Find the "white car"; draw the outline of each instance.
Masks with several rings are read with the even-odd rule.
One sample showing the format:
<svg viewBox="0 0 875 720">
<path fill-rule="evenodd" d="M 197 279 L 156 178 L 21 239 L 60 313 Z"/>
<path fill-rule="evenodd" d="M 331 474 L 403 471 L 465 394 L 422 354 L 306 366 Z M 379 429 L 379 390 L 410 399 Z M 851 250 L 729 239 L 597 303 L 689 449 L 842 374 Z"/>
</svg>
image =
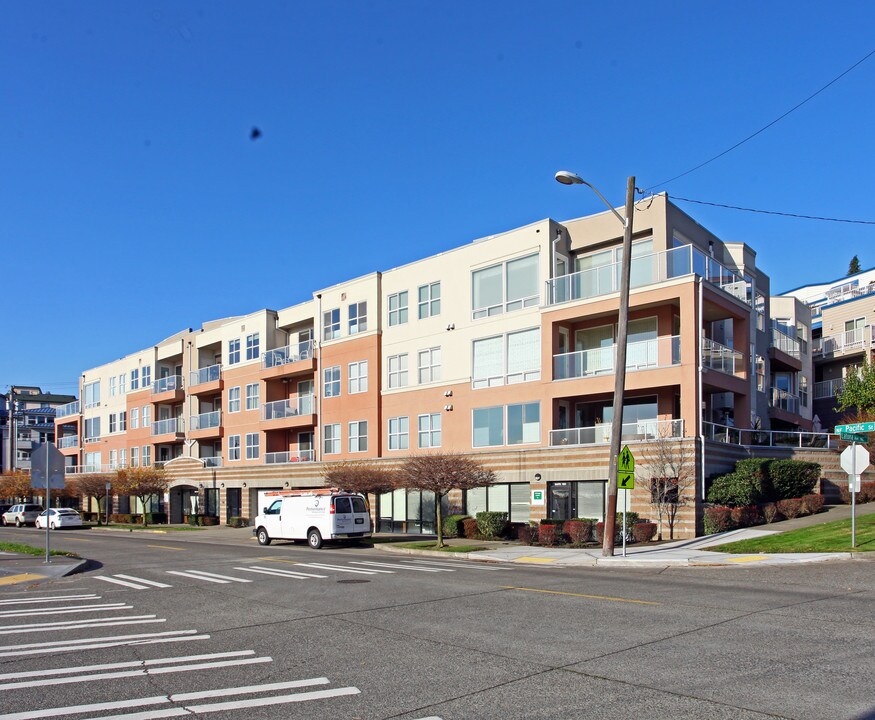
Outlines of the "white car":
<svg viewBox="0 0 875 720">
<path fill-rule="evenodd" d="M 256 518 L 253 531 L 260 545 L 268 545 L 273 539 L 292 540 L 306 540 L 311 548 L 320 549 L 324 541 L 335 540 L 348 540 L 355 541 L 370 537 L 372 532 L 371 522 L 366 499 L 360 494 L 344 492 L 332 489 L 319 490 L 279 491 L 265 493 L 265 500 L 270 503 Z"/>
<path fill-rule="evenodd" d="M 77 511 L 67 508 L 54 508 L 40 513 L 35 522 L 36 527 L 45 529 L 47 525 L 51 529 L 59 529 L 69 527 L 82 527 L 82 520 L 80 515 Z"/>
</svg>

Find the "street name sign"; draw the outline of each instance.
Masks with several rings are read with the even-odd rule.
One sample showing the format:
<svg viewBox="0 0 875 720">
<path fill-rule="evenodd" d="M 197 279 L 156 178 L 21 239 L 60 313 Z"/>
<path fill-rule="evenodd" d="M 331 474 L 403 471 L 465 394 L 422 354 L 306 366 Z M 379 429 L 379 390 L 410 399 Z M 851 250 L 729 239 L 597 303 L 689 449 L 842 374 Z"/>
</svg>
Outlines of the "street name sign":
<svg viewBox="0 0 875 720">
<path fill-rule="evenodd" d="M 861 443 L 866 443 L 868 440 L 868 435 L 859 433 L 847 432 L 840 432 L 840 439 L 847 441 Z"/>
<path fill-rule="evenodd" d="M 634 473 L 627 473 L 620 472 L 618 475 L 618 489 L 630 490 L 634 489 Z"/>
<path fill-rule="evenodd" d="M 875 432 L 875 422 L 865 422 L 861 423 L 858 423 L 842 425 L 837 425 L 834 432 L 841 433 L 845 432 L 850 433 L 866 433 Z"/>
<path fill-rule="evenodd" d="M 42 443 L 31 453 L 31 485 L 33 489 L 45 490 L 47 485 L 46 475 L 48 474 L 48 488 L 53 489 L 63 489 L 65 485 L 65 459 L 56 446 L 50 443 Z"/>
</svg>

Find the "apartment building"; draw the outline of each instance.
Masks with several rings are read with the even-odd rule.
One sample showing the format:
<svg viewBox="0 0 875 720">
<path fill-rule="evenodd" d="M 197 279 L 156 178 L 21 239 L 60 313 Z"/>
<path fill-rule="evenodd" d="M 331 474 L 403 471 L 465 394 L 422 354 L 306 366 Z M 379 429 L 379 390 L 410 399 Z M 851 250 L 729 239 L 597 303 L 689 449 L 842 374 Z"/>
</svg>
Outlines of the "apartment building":
<svg viewBox="0 0 875 720">
<path fill-rule="evenodd" d="M 563 222 L 546 219 L 395 268 L 314 291 L 312 299 L 291 307 L 218 320 L 182 332 L 140 352 L 83 373 L 82 408 L 71 406 L 57 420 L 59 445 L 68 458 L 70 472 L 110 472 L 119 466 L 163 463 L 173 482 L 165 503 L 173 522 L 195 507 L 221 518 L 255 515 L 265 490 L 321 486 L 325 463 L 362 459 L 395 464 L 413 453 L 449 451 L 475 454 L 498 473 L 497 485 L 450 499 L 456 509 L 508 511 L 512 521 L 604 515 L 613 395 L 622 227 L 610 212 Z M 659 441 L 687 447 L 700 479 L 712 472 L 710 445 L 773 442 L 772 428 L 788 433 L 811 430 L 811 396 L 799 392 L 811 383 L 810 316 L 806 305 L 779 298 L 780 315 L 773 319 L 768 277 L 756 266 L 754 250 L 742 243 L 724 243 L 659 194 L 635 211 L 623 439 L 643 459 Z M 434 525 L 434 500 L 426 493 L 397 491 L 374 499 L 373 511 L 381 529 L 429 532 Z M 680 533 L 694 534 L 700 507 L 702 482 L 696 482 L 695 496 L 684 510 Z M 641 482 L 631 496 L 632 509 L 653 517 L 647 485 Z"/>
<path fill-rule="evenodd" d="M 32 450 L 42 443 L 55 441 L 55 426 L 54 422 L 57 408 L 75 400 L 75 396 L 43 392 L 38 386 L 12 386 L 7 394 L 0 394 L 0 466 L 4 472 L 18 470 L 29 471 L 31 466 L 30 458 Z"/>
<path fill-rule="evenodd" d="M 840 391 L 847 375 L 856 372 L 867 357 L 871 363 L 875 354 L 875 267 L 856 274 L 836 279 L 830 282 L 803 286 L 784 293 L 785 297 L 808 306 L 812 319 L 813 393 L 813 407 L 820 426 L 831 429 L 842 420 L 842 413 L 835 412 L 836 396 Z"/>
</svg>

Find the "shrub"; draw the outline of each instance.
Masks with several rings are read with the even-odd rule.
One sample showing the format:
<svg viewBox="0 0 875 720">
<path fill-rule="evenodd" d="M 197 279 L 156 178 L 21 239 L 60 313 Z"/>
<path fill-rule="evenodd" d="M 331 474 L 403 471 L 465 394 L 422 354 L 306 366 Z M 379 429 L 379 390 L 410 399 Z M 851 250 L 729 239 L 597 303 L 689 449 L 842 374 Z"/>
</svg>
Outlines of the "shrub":
<svg viewBox="0 0 875 720">
<path fill-rule="evenodd" d="M 593 519 L 577 518 L 565 522 L 563 528 L 563 533 L 569 538 L 569 542 L 577 548 L 588 542 L 592 536 L 594 523 Z"/>
<path fill-rule="evenodd" d="M 542 523 L 538 529 L 538 540 L 540 545 L 551 547 L 556 545 L 560 539 L 556 537 L 561 535 L 560 526 L 551 523 L 546 525 Z"/>
<path fill-rule="evenodd" d="M 132 518 L 131 514 L 116 513 L 110 515 L 110 523 L 128 524 L 132 524 Z"/>
<path fill-rule="evenodd" d="M 201 523 L 201 516 L 197 515 L 188 515 L 187 521 L 190 526 L 199 526 Z"/>
<path fill-rule="evenodd" d="M 202 516 L 201 520 L 201 524 L 205 526 L 217 526 L 219 523 L 219 518 L 215 516 Z"/>
<path fill-rule="evenodd" d="M 795 499 L 811 493 L 819 480 L 822 467 L 817 463 L 786 459 L 773 461 L 769 466 L 769 476 L 774 492 L 775 499 Z"/>
<path fill-rule="evenodd" d="M 527 545 L 537 545 L 539 540 L 539 526 L 535 525 L 522 525 L 518 527 L 517 533 L 517 537 L 520 542 Z"/>
<path fill-rule="evenodd" d="M 639 521 L 632 526 L 632 533 L 636 542 L 650 542 L 655 536 L 657 531 L 657 527 L 656 523 L 645 521 Z"/>
<path fill-rule="evenodd" d="M 245 517 L 239 516 L 233 516 L 228 519 L 228 526 L 235 528 L 247 527 L 249 524 L 249 519 Z"/>
<path fill-rule="evenodd" d="M 146 513 L 146 520 L 147 524 L 167 524 L 167 514 L 163 512 L 153 512 L 151 513 Z"/>
<path fill-rule="evenodd" d="M 802 500 L 798 498 L 786 499 L 778 500 L 776 504 L 779 512 L 786 518 L 790 519 L 798 517 L 803 513 Z"/>
<path fill-rule="evenodd" d="M 733 525 L 731 513 L 731 508 L 722 506 L 705 507 L 703 524 L 705 533 L 710 534 L 727 531 L 733 529 Z"/>
<path fill-rule="evenodd" d="M 461 537 L 463 532 L 462 521 L 469 518 L 469 516 L 464 514 L 457 514 L 446 517 L 443 521 L 443 535 L 446 537 Z"/>
<path fill-rule="evenodd" d="M 856 503 L 865 503 L 875 501 L 875 482 L 861 482 L 860 490 L 856 495 Z M 851 496 L 846 482 L 842 482 L 839 486 L 840 495 L 843 503 L 847 504 L 851 504 Z"/>
<path fill-rule="evenodd" d="M 465 538 L 476 538 L 478 533 L 478 528 L 476 519 L 471 518 L 462 519 L 462 536 Z"/>
<path fill-rule="evenodd" d="M 734 507 L 752 505 L 762 501 L 767 495 L 767 483 L 760 474 L 753 473 L 749 474 L 736 471 L 715 479 L 707 495 L 707 501 L 719 505 Z"/>
<path fill-rule="evenodd" d="M 816 514 L 822 511 L 825 503 L 825 497 L 819 494 L 809 494 L 801 497 L 803 508 L 806 514 Z"/>
<path fill-rule="evenodd" d="M 732 508 L 731 513 L 732 524 L 737 527 L 747 527 L 762 524 L 763 520 L 759 507 L 752 505 Z"/>
<path fill-rule="evenodd" d="M 781 515 L 778 511 L 777 506 L 773 503 L 768 503 L 762 506 L 762 512 L 764 519 L 766 523 L 771 523 L 775 521 Z"/>
<path fill-rule="evenodd" d="M 476 513 L 476 523 L 479 534 L 487 538 L 496 538 L 502 536 L 505 531 L 508 524 L 508 513 L 504 512 L 497 512 L 485 511 Z"/>
</svg>

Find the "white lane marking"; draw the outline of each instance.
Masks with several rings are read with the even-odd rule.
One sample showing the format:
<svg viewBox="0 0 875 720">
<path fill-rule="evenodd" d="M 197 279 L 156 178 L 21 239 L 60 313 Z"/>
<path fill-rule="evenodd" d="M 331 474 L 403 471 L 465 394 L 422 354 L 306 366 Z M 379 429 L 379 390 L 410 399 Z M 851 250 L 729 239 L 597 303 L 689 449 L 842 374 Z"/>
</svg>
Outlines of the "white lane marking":
<svg viewBox="0 0 875 720">
<path fill-rule="evenodd" d="M 195 575 L 200 576 L 216 578 L 232 582 L 245 583 L 249 583 L 253 582 L 252 580 L 239 578 L 200 570 L 189 570 L 188 572 Z"/>
<path fill-rule="evenodd" d="M 295 571 L 279 568 L 259 566 L 250 566 L 251 569 L 261 570 L 265 570 L 309 578 L 319 578 L 323 579 L 329 577 L 327 576 L 318 574 Z"/>
<path fill-rule="evenodd" d="M 169 696 L 156 696 L 125 700 L 20 712 L 0 715 L 0 720 L 28 720 L 48 717 L 50 718 L 108 710 L 118 710 L 127 708 L 154 705 L 216 697 L 226 697 L 236 695 L 292 689 L 317 685 L 324 685 L 330 683 L 326 677 L 249 686 L 177 694 Z"/>
<path fill-rule="evenodd" d="M 52 675 L 65 675 L 80 672 L 88 672 L 102 670 L 112 670 L 135 667 L 146 667 L 152 665 L 165 665 L 205 660 L 216 660 L 226 658 L 256 655 L 254 650 L 213 653 L 187 656 L 130 661 L 124 662 L 40 670 L 0 674 L 0 680 L 35 677 L 44 677 Z"/>
<path fill-rule="evenodd" d="M 7 618 L 24 617 L 29 617 L 45 615 L 51 615 L 70 614 L 86 612 L 105 611 L 127 609 L 131 609 L 134 607 L 120 602 L 118 603 L 106 603 L 90 605 L 75 606 L 68 608 L 56 608 L 18 609 L 14 610 L 0 611 L 0 620 Z"/>
<path fill-rule="evenodd" d="M 168 574 L 202 580 L 215 583 L 222 584 L 230 584 L 230 581 L 213 578 L 199 576 L 187 572 L 179 571 L 166 571 Z"/>
<path fill-rule="evenodd" d="M 263 570 L 252 568 L 235 568 L 233 569 L 249 572 L 275 576 L 289 579 L 306 580 L 306 577 L 289 573 L 281 573 L 268 570 Z"/>
<path fill-rule="evenodd" d="M 0 647 L 0 658 L 7 657 L 17 657 L 38 654 L 68 652 L 124 646 L 134 646 L 211 639 L 211 634 L 197 634 L 197 630 L 161 632 L 98 639 L 90 638 L 81 640 L 57 641 Z"/>
<path fill-rule="evenodd" d="M 95 579 L 139 590 L 143 590 L 147 589 L 147 586 L 108 576 L 94 576 Z"/>
<path fill-rule="evenodd" d="M 27 604 L 31 604 L 52 602 L 56 602 L 66 600 L 97 599 L 102 599 L 97 594 L 82 594 L 80 595 L 75 595 L 59 596 L 40 598 L 18 599 L 0 600 L 0 605 Z"/>
<path fill-rule="evenodd" d="M 60 678 L 31 680 L 20 682 L 13 682 L 0 684 L 0 689 L 19 689 L 55 685 L 61 685 L 93 681 L 186 672 L 196 670 L 267 663 L 273 661 L 270 656 L 253 658 L 239 659 L 211 662 L 205 662 L 188 665 L 179 665 L 160 667 L 139 668 L 132 670 L 98 673 L 93 673 Z"/>
<path fill-rule="evenodd" d="M 350 686 L 340 688 L 314 691 L 269 697 L 200 705 L 189 705 L 185 706 L 186 713 L 207 713 L 238 709 L 249 708 L 292 703 L 357 694 L 361 692 L 358 688 Z M 107 718 L 103 720 L 111 720 Z"/>
<path fill-rule="evenodd" d="M 355 569 L 315 563 L 298 563 L 298 566 L 314 568 L 324 570 L 331 570 L 359 574 L 376 574 L 382 572 L 386 572 L 388 571 Z"/>
<path fill-rule="evenodd" d="M 362 565 L 369 567 L 385 567 L 408 570 L 436 573 L 449 572 L 453 572 L 453 570 L 441 568 L 428 568 L 387 563 L 367 561 L 351 561 L 351 564 Z"/>
<path fill-rule="evenodd" d="M 154 615 L 146 615 L 142 616 L 130 616 L 117 619 L 113 618 L 52 623 L 33 624 L 18 626 L 0 626 L 0 635 L 53 631 L 54 632 L 88 628 L 141 624 L 164 623 L 166 619 L 158 618 Z"/>
<path fill-rule="evenodd" d="M 133 581 L 138 583 L 142 583 L 151 586 L 159 588 L 168 588 L 173 586 L 168 584 L 154 581 L 125 574 L 116 574 L 115 577 Z"/>
</svg>

